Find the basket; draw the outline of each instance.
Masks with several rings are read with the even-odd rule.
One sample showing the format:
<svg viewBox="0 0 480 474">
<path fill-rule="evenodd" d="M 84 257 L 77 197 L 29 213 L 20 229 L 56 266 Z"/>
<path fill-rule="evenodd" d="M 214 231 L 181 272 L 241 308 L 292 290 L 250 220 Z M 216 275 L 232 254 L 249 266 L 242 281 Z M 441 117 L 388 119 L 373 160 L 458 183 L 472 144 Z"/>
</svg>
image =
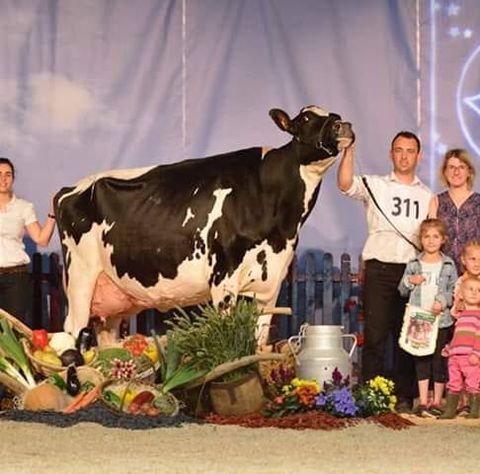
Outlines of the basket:
<svg viewBox="0 0 480 474">
<path fill-rule="evenodd" d="M 0 318 L 2 318 L 6 319 L 15 330 L 30 339 L 32 338 L 32 330 L 26 325 L 18 319 L 13 316 L 4 310 L 0 308 Z"/>
<path fill-rule="evenodd" d="M 41 375 L 47 377 L 53 373 L 64 371 L 67 367 L 50 364 L 39 360 L 33 357 L 29 341 L 32 339 L 32 330 L 22 322 L 4 310 L 0 308 L 0 318 L 4 318 L 10 323 L 11 327 L 24 336 L 24 337 L 20 339 L 27 357 L 29 360 L 34 370 Z M 98 350 L 94 348 L 95 352 L 95 356 L 90 362 L 82 367 L 91 366 L 95 361 L 98 355 Z M 18 389 L 14 391 L 18 392 Z"/>
<path fill-rule="evenodd" d="M 22 339 L 22 343 L 26 354 L 34 370 L 41 375 L 47 377 L 54 373 L 59 373 L 66 370 L 66 366 L 60 366 L 48 363 L 40 360 L 34 357 L 32 353 L 30 344 L 26 339 Z M 98 355 L 98 350 L 94 347 L 95 354 L 94 358 L 87 364 L 77 367 L 77 370 L 86 367 L 90 367 L 95 361 Z"/>
<path fill-rule="evenodd" d="M 94 386 L 98 386 L 102 385 L 105 381 L 103 374 L 98 370 L 91 367 L 85 366 L 81 366 L 76 368 L 77 376 L 81 384 L 88 382 L 92 383 Z M 24 410 L 24 405 L 25 399 L 28 395 L 29 390 L 25 390 L 15 396 L 15 408 L 19 410 Z M 67 379 L 67 370 L 64 366 L 62 371 L 58 374 L 66 381 Z M 64 391 L 65 403 L 67 404 L 74 398 L 65 392 Z M 51 383 L 46 379 L 38 383 L 37 387 L 41 385 L 47 384 Z"/>
<path fill-rule="evenodd" d="M 77 376 L 81 384 L 83 384 L 87 382 L 91 382 L 95 387 L 101 385 L 105 382 L 105 378 L 102 373 L 98 370 L 89 366 L 86 365 L 82 366 L 76 367 Z M 67 368 L 63 367 L 64 371 L 60 372 L 60 376 L 65 380 L 67 379 Z"/>
<path fill-rule="evenodd" d="M 139 393 L 145 391 L 151 392 L 154 396 L 156 401 L 155 405 L 160 411 L 158 416 L 166 416 L 173 417 L 178 415 L 180 407 L 179 402 L 174 395 L 168 392 L 164 394 L 159 387 L 151 384 L 145 383 L 137 379 L 108 379 L 102 385 L 100 389 L 100 399 L 105 406 L 112 411 L 118 414 L 129 414 L 128 407 L 130 402 L 127 400 L 128 392 Z M 107 396 L 108 392 L 114 392 L 118 397 L 120 401 L 120 406 L 115 405 Z"/>
<path fill-rule="evenodd" d="M 154 384 L 156 379 L 156 374 L 160 366 L 160 362 L 153 363 L 147 356 L 143 354 L 138 356 L 131 355 L 128 349 L 124 348 L 122 342 L 120 341 L 113 345 L 97 351 L 95 359 L 89 364 L 99 368 L 107 378 L 115 378 L 115 376 L 111 376 L 110 370 L 111 368 L 111 361 L 102 361 L 102 357 L 97 357 L 102 353 L 111 349 L 121 349 L 124 353 L 129 355 L 130 359 L 133 360 L 136 366 L 136 375 L 133 377 L 149 384 Z"/>
</svg>

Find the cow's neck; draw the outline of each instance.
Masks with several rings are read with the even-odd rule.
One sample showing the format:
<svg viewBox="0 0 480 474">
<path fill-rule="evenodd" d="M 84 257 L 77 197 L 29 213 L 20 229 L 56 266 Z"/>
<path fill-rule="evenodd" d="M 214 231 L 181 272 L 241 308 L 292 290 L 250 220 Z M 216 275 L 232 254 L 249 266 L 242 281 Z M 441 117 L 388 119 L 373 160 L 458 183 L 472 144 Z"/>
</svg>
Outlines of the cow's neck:
<svg viewBox="0 0 480 474">
<path fill-rule="evenodd" d="M 282 176 L 283 178 L 277 181 L 278 191 L 278 195 L 282 195 L 284 202 L 291 203 L 291 200 L 296 197 L 302 201 L 297 204 L 303 209 L 298 209 L 300 213 L 297 223 L 300 227 L 307 218 L 314 206 L 317 198 L 322 178 L 326 171 L 332 166 L 335 161 L 335 157 L 326 158 L 322 160 L 322 153 L 310 146 L 306 146 L 295 142 L 292 142 L 280 148 L 273 150 L 268 153 L 266 163 L 265 176 Z"/>
</svg>

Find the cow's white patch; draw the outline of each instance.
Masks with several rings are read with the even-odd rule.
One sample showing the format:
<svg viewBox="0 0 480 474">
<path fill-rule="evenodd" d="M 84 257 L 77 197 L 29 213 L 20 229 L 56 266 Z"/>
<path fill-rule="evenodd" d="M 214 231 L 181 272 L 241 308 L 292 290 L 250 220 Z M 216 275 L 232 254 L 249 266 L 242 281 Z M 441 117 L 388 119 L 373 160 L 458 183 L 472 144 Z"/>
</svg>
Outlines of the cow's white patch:
<svg viewBox="0 0 480 474">
<path fill-rule="evenodd" d="M 305 184 L 306 189 L 304 196 L 304 212 L 302 216 L 307 212 L 309 203 L 315 190 L 325 173 L 336 161 L 336 156 L 319 161 L 313 162 L 307 165 L 300 166 L 300 175 Z M 299 225 L 300 227 L 300 220 Z"/>
<path fill-rule="evenodd" d="M 232 188 L 226 188 L 224 189 L 218 189 L 213 192 L 215 199 L 214 204 L 208 216 L 208 219 L 204 229 L 201 230 L 200 235 L 204 242 L 206 242 L 209 229 L 210 229 L 214 221 L 222 216 L 222 210 L 224 201 L 227 196 L 232 192 Z"/>
<path fill-rule="evenodd" d="M 317 106 L 307 106 L 309 107 L 304 107 L 301 111 L 301 113 L 308 111 L 310 111 L 318 115 L 319 116 L 329 116 L 329 112 L 328 112 L 321 108 Z"/>
<path fill-rule="evenodd" d="M 198 193 L 199 189 L 199 187 L 196 187 L 194 190 L 192 195 L 196 195 Z"/>
<path fill-rule="evenodd" d="M 239 267 L 232 277 L 238 279 L 238 286 L 239 294 L 252 297 L 256 297 L 261 304 L 269 304 L 276 301 L 281 284 L 287 273 L 294 251 L 294 239 L 286 241 L 286 248 L 279 253 L 275 253 L 267 241 L 264 241 L 252 249 L 247 251 Z M 266 272 L 267 278 L 263 280 L 263 275 L 264 269 L 262 264 L 258 262 L 257 257 L 260 251 L 265 251 Z"/>
<path fill-rule="evenodd" d="M 91 192 L 93 193 L 94 189 L 93 185 L 97 181 L 102 178 L 107 177 L 112 177 L 120 179 L 132 179 L 142 175 L 146 173 L 156 166 L 149 166 L 151 167 L 146 167 L 131 169 L 115 170 L 111 170 L 100 173 L 86 177 L 76 183 L 75 187 L 72 191 L 61 196 L 59 203 L 69 196 L 80 193 L 86 190 L 91 186 L 92 186 Z"/>
<path fill-rule="evenodd" d="M 105 260 L 107 260 L 111 253 L 105 248 L 103 252 L 99 252 L 99 244 L 103 232 L 108 232 L 114 225 L 103 221 L 100 225 L 95 223 L 89 231 L 82 235 L 77 245 L 73 238 L 64 233 L 61 240 L 66 249 L 65 257 L 68 262 L 69 260 L 67 293 L 68 301 L 68 313 L 65 322 L 65 330 L 71 332 L 76 335 L 83 327 L 87 326 L 90 314 L 90 306 L 95 286 L 96 279 L 100 273 L 105 267 Z"/>
<path fill-rule="evenodd" d="M 195 217 L 190 207 L 187 210 L 185 218 L 182 224 L 182 227 L 184 227 L 188 221 L 194 218 Z"/>
</svg>

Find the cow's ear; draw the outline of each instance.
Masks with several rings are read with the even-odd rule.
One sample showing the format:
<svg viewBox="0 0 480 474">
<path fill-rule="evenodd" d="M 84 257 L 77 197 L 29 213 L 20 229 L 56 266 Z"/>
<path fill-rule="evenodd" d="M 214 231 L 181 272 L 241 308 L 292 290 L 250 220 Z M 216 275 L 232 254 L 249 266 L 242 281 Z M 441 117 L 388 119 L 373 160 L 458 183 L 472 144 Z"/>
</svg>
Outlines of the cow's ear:
<svg viewBox="0 0 480 474">
<path fill-rule="evenodd" d="M 287 132 L 292 133 L 291 131 L 292 123 L 287 113 L 280 109 L 270 109 L 269 114 L 276 124 L 280 129 Z"/>
</svg>

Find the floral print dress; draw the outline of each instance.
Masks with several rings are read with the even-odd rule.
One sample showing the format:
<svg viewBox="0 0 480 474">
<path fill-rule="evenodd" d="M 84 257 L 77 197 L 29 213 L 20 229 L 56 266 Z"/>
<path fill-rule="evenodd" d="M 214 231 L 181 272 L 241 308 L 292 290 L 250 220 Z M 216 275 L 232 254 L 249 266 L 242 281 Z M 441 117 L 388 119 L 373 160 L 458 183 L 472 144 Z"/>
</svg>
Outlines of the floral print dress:
<svg viewBox="0 0 480 474">
<path fill-rule="evenodd" d="M 444 253 L 452 258 L 456 265 L 458 274 L 462 273 L 460 258 L 465 244 L 472 240 L 480 240 L 480 193 L 474 192 L 458 209 L 447 191 L 438 194 L 438 204 L 437 217 L 445 221 L 447 226 L 448 240 L 443 249 Z"/>
</svg>

